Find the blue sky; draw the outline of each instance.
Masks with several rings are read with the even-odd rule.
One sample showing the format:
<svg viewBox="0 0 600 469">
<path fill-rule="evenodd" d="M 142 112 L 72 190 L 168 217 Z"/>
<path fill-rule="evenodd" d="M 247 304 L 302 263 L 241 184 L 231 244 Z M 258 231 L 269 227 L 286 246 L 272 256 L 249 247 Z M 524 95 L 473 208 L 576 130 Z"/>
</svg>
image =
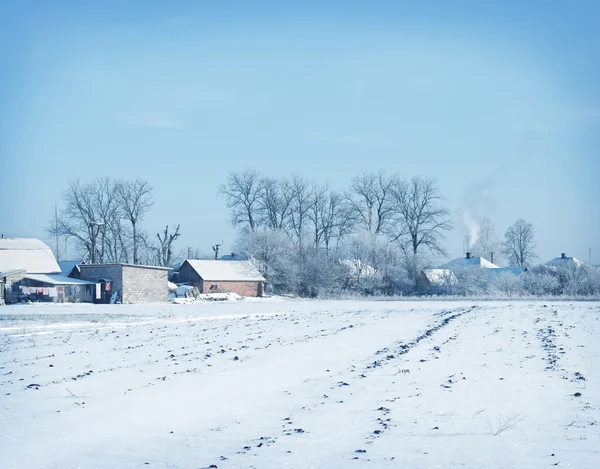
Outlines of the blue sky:
<svg viewBox="0 0 600 469">
<path fill-rule="evenodd" d="M 437 177 L 448 206 L 456 216 L 456 227 L 446 242 L 452 256 L 461 255 L 464 233 L 461 212 L 466 207 L 477 217 L 492 217 L 500 235 L 515 219 L 524 218 L 536 226 L 538 253 L 543 261 L 565 252 L 586 260 L 591 247 L 596 264 L 600 258 L 600 154 L 600 32 L 595 21 L 600 15 L 600 5 L 588 2 L 459 2 L 303 2 L 291 7 L 282 2 L 5 2 L 0 2 L 0 188 L 0 231 L 11 237 L 41 237 L 67 180 L 105 175 L 145 178 L 155 186 L 155 206 L 144 225 L 152 234 L 166 224 L 181 224 L 180 248 L 190 246 L 209 253 L 211 245 L 223 239 L 228 252 L 234 237 L 223 200 L 215 192 L 230 170 L 253 168 L 275 177 L 296 172 L 343 189 L 360 171 L 384 169 L 409 176 L 421 174 Z"/>
</svg>

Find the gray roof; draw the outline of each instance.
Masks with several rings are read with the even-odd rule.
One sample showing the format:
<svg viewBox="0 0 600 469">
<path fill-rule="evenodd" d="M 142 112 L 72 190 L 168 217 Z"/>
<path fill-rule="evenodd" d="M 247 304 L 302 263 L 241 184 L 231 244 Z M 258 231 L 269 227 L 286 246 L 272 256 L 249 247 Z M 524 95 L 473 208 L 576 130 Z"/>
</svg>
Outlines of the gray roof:
<svg viewBox="0 0 600 469">
<path fill-rule="evenodd" d="M 203 280 L 208 281 L 265 281 L 265 279 L 251 263 L 247 261 L 194 260 L 187 260 L 186 262 L 194 269 Z"/>
<path fill-rule="evenodd" d="M 115 267 L 113 266 L 131 267 L 147 269 L 166 270 L 173 270 L 170 267 L 154 266 L 136 264 L 122 263 L 115 263 L 111 264 L 78 264 L 79 269 L 90 267 L 98 268 L 98 267 L 102 268 Z"/>
</svg>

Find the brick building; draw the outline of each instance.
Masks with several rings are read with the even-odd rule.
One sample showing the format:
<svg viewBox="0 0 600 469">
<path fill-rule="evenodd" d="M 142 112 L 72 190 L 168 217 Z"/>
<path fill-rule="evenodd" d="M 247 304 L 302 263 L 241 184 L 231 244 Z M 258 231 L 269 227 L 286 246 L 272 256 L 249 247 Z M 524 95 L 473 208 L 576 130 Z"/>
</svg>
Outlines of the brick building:
<svg viewBox="0 0 600 469">
<path fill-rule="evenodd" d="M 265 288 L 265 278 L 254 268 L 250 262 L 244 261 L 198 260 L 186 260 L 177 271 L 177 283 L 185 283 L 198 287 L 201 293 L 219 293 L 232 292 L 242 296 L 251 297 L 263 296 Z"/>
<path fill-rule="evenodd" d="M 120 302 L 126 304 L 168 302 L 168 288 L 167 281 L 169 268 L 128 264 L 79 264 L 78 278 L 96 283 L 95 302 L 100 303 L 109 303 Z"/>
</svg>

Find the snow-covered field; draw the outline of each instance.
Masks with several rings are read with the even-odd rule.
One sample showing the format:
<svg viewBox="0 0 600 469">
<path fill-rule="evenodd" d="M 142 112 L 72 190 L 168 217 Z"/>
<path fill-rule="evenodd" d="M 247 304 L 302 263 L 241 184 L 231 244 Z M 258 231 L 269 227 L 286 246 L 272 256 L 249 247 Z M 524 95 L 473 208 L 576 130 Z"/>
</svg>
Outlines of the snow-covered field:
<svg viewBox="0 0 600 469">
<path fill-rule="evenodd" d="M 360 468 L 540 468 L 547 467 L 600 468 L 600 302 L 537 302 L 525 301 L 471 302 L 265 301 L 140 306 L 36 305 L 0 307 L 0 468 Z"/>
</svg>

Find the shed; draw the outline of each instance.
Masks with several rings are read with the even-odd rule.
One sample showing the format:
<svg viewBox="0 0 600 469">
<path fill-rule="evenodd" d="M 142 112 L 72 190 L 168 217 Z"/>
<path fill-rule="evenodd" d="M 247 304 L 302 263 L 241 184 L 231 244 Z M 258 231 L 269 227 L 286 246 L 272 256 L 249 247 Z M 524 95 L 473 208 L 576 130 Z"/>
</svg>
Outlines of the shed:
<svg viewBox="0 0 600 469">
<path fill-rule="evenodd" d="M 12 285 L 13 293 L 16 293 L 19 301 L 39 301 L 59 303 L 72 302 L 92 302 L 94 297 L 95 287 L 95 283 L 72 278 L 57 274 L 32 274 L 26 273 L 22 279 Z"/>
<path fill-rule="evenodd" d="M 254 266 L 248 261 L 193 260 L 185 260 L 178 270 L 178 282 L 197 286 L 201 293 L 221 293 L 232 292 L 245 297 L 258 297 L 264 295 L 266 280 Z"/>
<path fill-rule="evenodd" d="M 98 303 L 111 303 L 120 302 L 128 304 L 168 302 L 168 272 L 171 268 L 119 263 L 121 264 L 79 264 L 79 275 L 81 279 L 97 283 L 94 301 Z"/>
</svg>

